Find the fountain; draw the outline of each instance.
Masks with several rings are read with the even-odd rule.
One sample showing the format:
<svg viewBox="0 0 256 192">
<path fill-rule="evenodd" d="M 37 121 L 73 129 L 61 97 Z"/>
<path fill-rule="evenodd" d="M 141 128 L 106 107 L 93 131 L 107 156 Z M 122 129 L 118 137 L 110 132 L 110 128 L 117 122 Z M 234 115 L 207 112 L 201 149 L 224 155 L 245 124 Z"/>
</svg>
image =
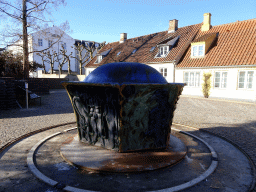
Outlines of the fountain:
<svg viewBox="0 0 256 192">
<path fill-rule="evenodd" d="M 61 152 L 65 160 L 72 164 L 84 169 L 100 171 L 126 172 L 152 170 L 168 166 L 178 162 L 186 155 L 186 148 L 176 151 L 174 150 L 177 139 L 170 135 L 173 116 L 176 104 L 183 88 L 184 84 L 172 83 L 168 83 L 164 77 L 156 70 L 148 65 L 137 63 L 109 63 L 97 68 L 81 82 L 64 82 L 63 85 L 66 89 L 68 93 L 75 113 L 78 130 L 78 138 L 63 146 Z"/>
</svg>

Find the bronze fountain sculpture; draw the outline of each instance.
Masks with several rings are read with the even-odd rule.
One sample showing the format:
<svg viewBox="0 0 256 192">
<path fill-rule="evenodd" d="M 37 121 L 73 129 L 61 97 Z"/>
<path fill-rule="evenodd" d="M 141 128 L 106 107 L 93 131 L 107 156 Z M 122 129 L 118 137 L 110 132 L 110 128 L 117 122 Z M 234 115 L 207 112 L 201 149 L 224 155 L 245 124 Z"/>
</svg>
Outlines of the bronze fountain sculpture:
<svg viewBox="0 0 256 192">
<path fill-rule="evenodd" d="M 79 141 L 92 151 L 98 149 L 90 147 L 97 147 L 108 152 L 110 157 L 95 169 L 106 171 L 120 171 L 122 172 L 139 170 L 146 170 L 158 168 L 174 164 L 170 160 L 174 155 L 175 163 L 185 156 L 186 152 L 182 152 L 177 155 L 171 151 L 170 140 L 170 135 L 173 116 L 176 104 L 183 88 L 184 84 L 174 83 L 168 83 L 164 77 L 156 70 L 148 65 L 137 63 L 108 63 L 97 68 L 81 82 L 64 82 L 63 84 L 69 95 L 76 117 Z M 120 159 L 125 163 L 121 165 L 113 164 L 113 158 L 120 163 Z M 90 169 L 90 167 L 82 163 L 81 167 Z M 75 164 L 80 164 L 67 159 L 67 155 L 63 154 L 67 160 Z M 140 164 L 140 165 L 134 168 L 133 164 Z M 148 166 L 147 161 L 151 161 Z M 98 160 L 102 157 L 98 156 Z M 109 162 L 111 161 L 113 166 Z"/>
</svg>

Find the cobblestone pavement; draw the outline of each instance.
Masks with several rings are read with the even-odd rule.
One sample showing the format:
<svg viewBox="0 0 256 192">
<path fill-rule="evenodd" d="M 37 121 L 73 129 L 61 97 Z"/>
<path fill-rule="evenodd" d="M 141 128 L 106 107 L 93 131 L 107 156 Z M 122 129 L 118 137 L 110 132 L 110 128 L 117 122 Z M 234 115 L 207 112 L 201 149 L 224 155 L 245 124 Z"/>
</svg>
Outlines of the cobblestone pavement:
<svg viewBox="0 0 256 192">
<path fill-rule="evenodd" d="M 197 97 L 185 96 L 181 96 L 176 109 L 173 122 L 179 124 L 185 125 L 201 129 L 213 133 L 217 135 L 225 138 L 229 140 L 246 152 L 254 163 L 256 166 L 256 102 L 245 102 L 232 100 L 216 99 L 209 99 Z"/>
<path fill-rule="evenodd" d="M 68 95 L 65 90 L 53 90 L 47 95 L 42 95 L 42 103 L 40 107 L 40 103 L 36 101 L 29 106 L 29 110 L 24 108 L 20 109 L 0 110 L 0 148 L 1 148 L 8 143 L 17 138 L 28 133 L 39 130 L 43 128 L 75 121 L 75 117 L 73 111 Z"/>
<path fill-rule="evenodd" d="M 245 102 L 233 100 L 218 99 L 187 96 L 181 96 L 178 102 L 174 117 L 174 123 L 185 125 L 205 130 L 230 140 L 246 152 L 254 163 L 256 165 L 256 102 Z M 37 102 L 31 105 L 29 109 L 13 109 L 4 111 L 0 109 L 0 148 L 2 147 L 16 138 L 33 131 L 39 130 L 43 128 L 56 125 L 75 121 L 75 118 L 69 98 L 65 90 L 52 90 L 49 95 L 42 95 L 42 104 L 40 107 Z"/>
</svg>

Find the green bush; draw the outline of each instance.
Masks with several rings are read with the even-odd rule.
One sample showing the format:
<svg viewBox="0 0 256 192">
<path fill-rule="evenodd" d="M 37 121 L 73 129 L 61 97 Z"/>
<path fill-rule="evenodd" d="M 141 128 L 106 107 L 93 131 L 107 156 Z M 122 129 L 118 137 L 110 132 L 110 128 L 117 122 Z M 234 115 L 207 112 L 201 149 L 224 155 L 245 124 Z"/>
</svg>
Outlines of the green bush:
<svg viewBox="0 0 256 192">
<path fill-rule="evenodd" d="M 208 98 L 210 94 L 210 90 L 212 86 L 211 83 L 211 78 L 212 74 L 209 72 L 210 73 L 205 73 L 204 71 L 203 76 L 202 91 L 205 98 Z"/>
<path fill-rule="evenodd" d="M 23 73 L 23 65 L 22 58 L 23 58 L 21 54 L 14 54 L 11 52 L 6 51 L 0 54 L 0 77 L 9 77 L 22 78 L 24 74 Z M 29 71 L 31 72 L 37 70 L 35 69 L 40 68 L 43 66 L 35 62 L 30 62 L 29 65 Z"/>
</svg>

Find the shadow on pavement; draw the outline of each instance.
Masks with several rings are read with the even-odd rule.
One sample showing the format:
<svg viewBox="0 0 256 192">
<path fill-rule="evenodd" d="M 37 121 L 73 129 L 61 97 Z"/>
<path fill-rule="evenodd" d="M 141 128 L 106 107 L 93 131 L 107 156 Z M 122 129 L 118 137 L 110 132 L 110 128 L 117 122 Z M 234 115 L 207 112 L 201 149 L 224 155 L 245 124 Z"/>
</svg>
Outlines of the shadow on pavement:
<svg viewBox="0 0 256 192">
<path fill-rule="evenodd" d="M 47 115 L 56 114 L 73 113 L 73 111 L 71 103 L 69 98 L 68 95 L 64 89 L 60 89 L 62 90 L 56 90 L 50 91 L 50 94 L 41 96 L 41 107 L 39 102 L 35 101 L 29 104 L 29 109 L 26 109 L 25 105 L 24 108 L 20 109 L 20 108 L 5 110 L 0 110 L 0 119 L 11 118 L 16 118 L 27 117 L 36 116 Z"/>
<path fill-rule="evenodd" d="M 201 128 L 201 130 L 209 132 L 214 134 L 218 136 L 229 140 L 232 142 L 247 153 L 250 157 L 256 167 L 256 138 L 256 121 L 251 121 L 251 122 L 239 124 L 230 125 L 226 126 L 221 126 L 206 128 Z"/>
</svg>

